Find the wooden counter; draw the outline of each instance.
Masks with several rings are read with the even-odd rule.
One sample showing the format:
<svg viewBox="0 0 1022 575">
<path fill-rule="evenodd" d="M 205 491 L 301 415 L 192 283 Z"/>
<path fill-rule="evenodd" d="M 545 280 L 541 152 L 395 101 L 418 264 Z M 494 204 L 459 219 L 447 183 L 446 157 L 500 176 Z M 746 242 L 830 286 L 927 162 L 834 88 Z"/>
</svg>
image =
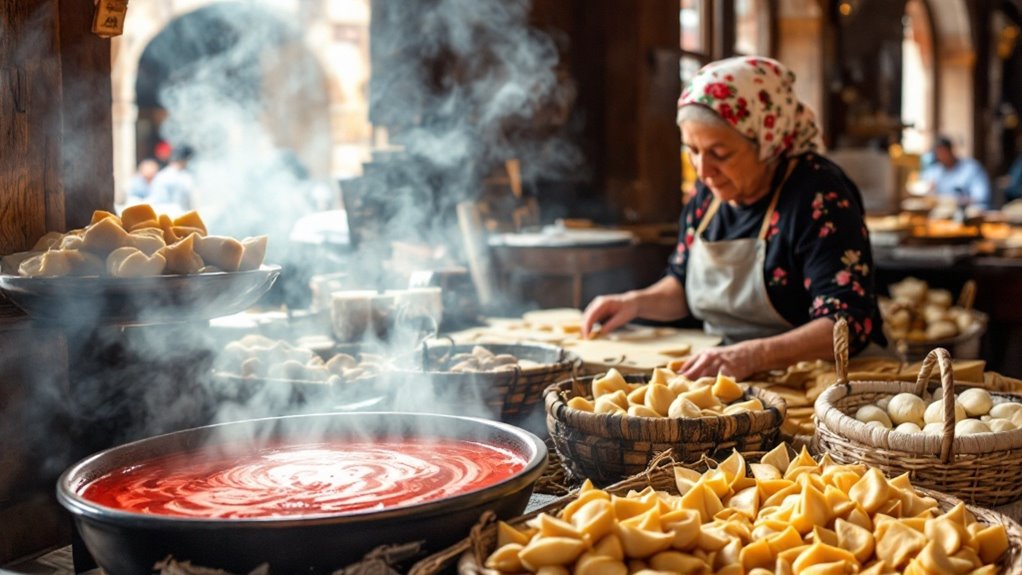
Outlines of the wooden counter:
<svg viewBox="0 0 1022 575">
<path fill-rule="evenodd" d="M 557 345 L 578 355 L 582 359 L 586 373 L 605 371 L 612 367 L 623 373 L 650 374 L 654 368 L 718 344 L 721 339 L 707 334 L 701 330 L 629 325 L 606 336 L 589 340 L 583 339 L 576 333 L 568 333 L 530 329 L 521 319 L 495 318 L 488 320 L 488 326 L 461 331 L 449 335 L 458 343 L 518 343 L 539 342 Z"/>
</svg>

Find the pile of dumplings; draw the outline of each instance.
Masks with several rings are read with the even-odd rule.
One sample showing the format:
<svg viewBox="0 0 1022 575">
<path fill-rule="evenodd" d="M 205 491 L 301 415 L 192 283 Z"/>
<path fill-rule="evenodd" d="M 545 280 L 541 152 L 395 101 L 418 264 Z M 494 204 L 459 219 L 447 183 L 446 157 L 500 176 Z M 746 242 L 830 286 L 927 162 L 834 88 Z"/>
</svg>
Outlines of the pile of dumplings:
<svg viewBox="0 0 1022 575">
<path fill-rule="evenodd" d="M 976 320 L 971 312 L 962 307 L 954 306 L 951 293 L 942 289 L 931 289 L 925 281 L 910 277 L 900 282 L 890 285 L 891 299 L 882 298 L 879 303 L 882 316 L 892 339 L 913 342 L 925 342 L 942 340 L 952 338 L 966 332 L 972 327 Z"/>
<path fill-rule="evenodd" d="M 864 405 L 858 408 L 854 418 L 868 425 L 887 429 L 901 433 L 921 433 L 942 435 L 944 430 L 944 411 L 942 394 L 939 389 L 925 399 L 911 393 L 903 393 L 878 399 L 876 403 Z M 955 436 L 1010 431 L 1022 426 L 1022 403 L 994 397 L 982 388 L 969 388 L 956 395 L 954 406 L 955 416 Z"/>
<path fill-rule="evenodd" d="M 906 474 L 888 480 L 879 470 L 860 465 L 837 465 L 826 455 L 816 462 L 805 449 L 793 459 L 783 444 L 763 457 L 760 463 L 749 464 L 736 452 L 714 469 L 701 474 L 683 467 L 674 467 L 677 494 L 647 488 L 620 496 L 596 489 L 587 481 L 574 499 L 555 516 L 543 513 L 518 528 L 502 522 L 498 524 L 497 547 L 487 558 L 484 566 L 502 573 L 601 575 L 657 575 L 670 573 L 745 575 L 899 574 L 992 575 L 998 572 L 996 563 L 1010 546 L 1004 525 L 978 523 L 962 502 L 943 513 L 934 499 L 918 495 Z"/>
<path fill-rule="evenodd" d="M 539 365 L 538 363 L 522 360 L 510 354 L 496 354 L 484 347 L 476 345 L 469 353 L 459 353 L 452 356 L 447 363 L 449 372 L 459 373 L 505 371 Z"/>
<path fill-rule="evenodd" d="M 187 274 L 257 270 L 262 264 L 266 252 L 267 236 L 258 236 L 239 240 L 230 237 L 208 235 L 206 226 L 196 211 L 192 211 L 172 220 L 167 214 L 157 214 L 149 204 L 139 204 L 125 208 L 120 216 L 101 210 L 95 211 L 89 226 L 65 233 L 49 232 L 38 240 L 31 250 L 2 257 L 3 272 L 27 277 L 102 276 L 133 278 L 172 274 Z"/>
<path fill-rule="evenodd" d="M 218 360 L 218 370 L 244 377 L 276 379 L 323 383 L 336 385 L 361 379 L 372 378 L 385 370 L 385 359 L 380 355 L 361 353 L 358 358 L 339 352 L 326 361 L 310 349 L 293 346 L 283 340 L 276 340 L 259 335 L 250 335 L 228 343 Z"/>
<path fill-rule="evenodd" d="M 592 385 L 593 400 L 578 395 L 567 402 L 568 407 L 594 413 L 618 414 L 639 417 L 686 417 L 690 418 L 715 417 L 765 409 L 759 398 L 746 398 L 744 391 L 733 378 L 720 373 L 716 378 L 705 377 L 692 381 L 668 369 L 656 368 L 647 383 L 628 383 L 618 370 L 612 368 L 604 375 L 593 380 Z"/>
</svg>

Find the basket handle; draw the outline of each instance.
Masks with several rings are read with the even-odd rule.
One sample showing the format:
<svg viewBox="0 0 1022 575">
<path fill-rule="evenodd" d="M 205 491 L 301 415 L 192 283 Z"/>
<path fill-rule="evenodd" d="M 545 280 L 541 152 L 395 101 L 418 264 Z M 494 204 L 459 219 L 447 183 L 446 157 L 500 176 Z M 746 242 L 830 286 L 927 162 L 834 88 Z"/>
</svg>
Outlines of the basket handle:
<svg viewBox="0 0 1022 575">
<path fill-rule="evenodd" d="M 955 415 L 955 400 L 953 367 L 949 352 L 943 348 L 935 348 L 928 353 L 923 362 L 917 379 L 915 393 L 920 397 L 924 396 L 935 364 L 939 365 L 941 380 L 944 420 L 944 426 L 939 457 L 944 464 L 951 463 L 952 450 L 956 420 Z"/>
<path fill-rule="evenodd" d="M 572 367 L 571 380 L 571 393 L 579 397 L 584 397 L 587 395 L 585 385 L 581 380 L 579 373 L 583 365 L 580 357 L 579 360 L 574 363 Z M 566 403 L 568 399 L 562 391 L 562 398 Z"/>
<path fill-rule="evenodd" d="M 848 359 L 849 351 L 848 330 L 847 321 L 842 317 L 835 322 L 833 333 L 835 364 L 837 376 L 836 384 L 848 384 Z"/>
<path fill-rule="evenodd" d="M 478 560 L 479 565 L 483 565 L 488 555 L 482 533 L 488 526 L 496 522 L 497 518 L 496 514 L 492 510 L 488 510 L 482 513 L 480 518 L 470 531 L 469 538 L 472 550 Z"/>
<path fill-rule="evenodd" d="M 959 295 L 958 305 L 967 311 L 971 311 L 974 304 L 976 292 L 976 283 L 974 279 L 970 279 L 965 282 Z"/>
</svg>

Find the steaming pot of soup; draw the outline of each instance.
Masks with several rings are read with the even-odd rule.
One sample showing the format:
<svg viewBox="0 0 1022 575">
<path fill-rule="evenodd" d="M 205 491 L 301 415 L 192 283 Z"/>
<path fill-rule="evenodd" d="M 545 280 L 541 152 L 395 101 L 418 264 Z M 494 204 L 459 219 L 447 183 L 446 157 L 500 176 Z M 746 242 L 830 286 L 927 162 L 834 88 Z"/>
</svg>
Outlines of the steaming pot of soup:
<svg viewBox="0 0 1022 575">
<path fill-rule="evenodd" d="M 167 555 L 204 566 L 245 573 L 266 562 L 273 573 L 329 573 L 355 562 L 376 546 L 423 540 L 425 550 L 439 549 L 465 536 L 485 509 L 507 518 L 522 512 L 546 461 L 546 448 L 539 438 L 524 430 L 492 421 L 444 415 L 397 413 L 347 413 L 294 416 L 237 422 L 192 429 L 142 440 L 96 454 L 69 468 L 58 482 L 58 500 L 70 511 L 90 553 L 108 574 L 146 573 Z"/>
</svg>

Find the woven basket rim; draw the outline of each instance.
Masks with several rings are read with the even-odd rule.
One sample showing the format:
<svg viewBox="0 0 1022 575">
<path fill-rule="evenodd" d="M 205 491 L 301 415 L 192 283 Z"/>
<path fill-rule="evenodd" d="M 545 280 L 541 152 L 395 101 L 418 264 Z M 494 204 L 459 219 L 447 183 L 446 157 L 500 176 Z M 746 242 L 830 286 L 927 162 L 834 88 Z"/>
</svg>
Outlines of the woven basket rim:
<svg viewBox="0 0 1022 575">
<path fill-rule="evenodd" d="M 832 385 L 819 396 L 814 405 L 814 413 L 818 426 L 823 423 L 830 432 L 864 444 L 871 447 L 917 455 L 933 454 L 939 456 L 943 435 L 917 433 L 901 433 L 886 429 L 870 427 L 842 411 L 837 405 L 840 400 L 853 395 L 865 393 L 883 393 L 891 395 L 905 392 L 912 393 L 917 383 L 892 381 L 851 381 L 845 384 Z M 1022 427 L 1007 431 L 976 434 L 955 437 L 952 444 L 952 454 L 981 454 L 1022 448 Z M 991 396 L 1015 403 L 1022 403 L 1022 395 L 988 390 Z M 964 388 L 985 388 L 974 385 L 955 384 L 955 389 Z"/>
<path fill-rule="evenodd" d="M 882 449 L 913 456 L 935 456 L 940 463 L 953 466 L 956 455 L 968 455 L 1012 452 L 1022 447 L 1022 429 L 996 433 L 986 433 L 955 436 L 954 393 L 958 388 L 979 387 L 987 390 L 993 397 L 1014 402 L 1022 402 L 1022 396 L 989 390 L 983 385 L 968 386 L 955 383 L 953 363 L 949 352 L 943 348 L 934 348 L 924 358 L 915 382 L 883 381 L 851 381 L 848 375 L 849 334 L 846 320 L 842 317 L 834 325 L 834 348 L 837 382 L 825 390 L 815 401 L 813 410 L 819 436 L 823 431 L 858 444 L 852 445 L 853 449 Z M 942 434 L 918 434 L 896 433 L 874 426 L 870 428 L 842 411 L 836 405 L 843 399 L 857 394 L 874 393 L 897 393 L 908 392 L 922 398 L 932 384 L 932 375 L 939 374 L 943 400 L 944 430 Z M 1017 455 L 1022 463 L 1022 452 Z"/>
<path fill-rule="evenodd" d="M 587 419 L 607 424 L 609 429 L 621 429 L 620 421 L 634 421 L 644 426 L 672 430 L 682 421 L 693 422 L 716 421 L 723 419 L 736 419 L 744 414 L 724 414 L 696 418 L 682 417 L 648 417 L 617 414 L 595 413 L 573 408 L 568 405 L 562 393 L 572 390 L 576 382 L 590 382 L 600 376 L 586 376 L 571 380 L 566 380 L 550 385 L 544 392 L 544 397 L 553 396 L 553 401 L 547 401 L 547 414 L 551 417 L 560 410 L 565 416 L 559 420 L 572 419 Z M 777 427 L 786 418 L 786 403 L 780 395 L 756 386 L 740 384 L 747 395 L 758 398 L 765 403 L 765 409 L 750 413 L 773 413 Z M 627 383 L 637 383 L 646 382 L 646 376 L 637 374 L 622 375 Z"/>
<path fill-rule="evenodd" d="M 470 535 L 446 549 L 420 560 L 409 572 L 413 575 L 435 575 L 451 565 L 450 561 L 459 560 L 459 573 L 483 573 L 481 560 L 494 549 L 484 547 L 484 535 L 488 534 L 494 540 L 497 524 L 493 516 L 486 517 L 473 529 Z M 1004 568 L 1000 575 L 1022 575 L 1022 526 L 1012 518 L 998 511 L 966 503 L 966 507 L 979 522 L 989 525 L 1001 524 L 1005 526 L 1009 541 L 1009 549 L 996 565 Z M 670 472 L 673 479 L 673 468 L 677 466 L 694 469 L 694 464 L 662 464 L 670 458 L 661 458 L 644 471 L 603 488 L 607 492 L 620 494 L 632 489 L 641 489 L 643 485 L 650 485 Z M 566 495 L 558 498 L 530 512 L 506 521 L 513 526 L 520 526 L 541 513 L 557 513 L 579 496 L 579 490 L 575 489 Z M 963 501 L 956 497 L 929 489 L 913 486 L 918 495 L 933 497 L 943 511 L 949 509 Z M 697 463 L 702 465 L 706 460 Z"/>
<path fill-rule="evenodd" d="M 544 363 L 534 366 L 514 369 L 458 372 L 439 370 L 425 370 L 400 366 L 399 360 L 392 363 L 388 371 L 392 373 L 405 374 L 419 374 L 452 376 L 499 377 L 506 376 L 518 371 L 521 376 L 528 376 L 555 372 L 564 370 L 581 363 L 581 358 L 569 349 L 545 343 L 457 343 L 449 346 L 452 352 L 465 350 L 469 351 L 476 346 L 481 346 L 500 354 L 495 350 L 527 349 L 555 354 L 558 359 L 550 363 Z M 414 356 L 421 353 L 421 349 L 405 355 L 407 357 Z"/>
</svg>

